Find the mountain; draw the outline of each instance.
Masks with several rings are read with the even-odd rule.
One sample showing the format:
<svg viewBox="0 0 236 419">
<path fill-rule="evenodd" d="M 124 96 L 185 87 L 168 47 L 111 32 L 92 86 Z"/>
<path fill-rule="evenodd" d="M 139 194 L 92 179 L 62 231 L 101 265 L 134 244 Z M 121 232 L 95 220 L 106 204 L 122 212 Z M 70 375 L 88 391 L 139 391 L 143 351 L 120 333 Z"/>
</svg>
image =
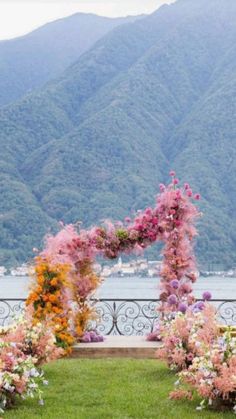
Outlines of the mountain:
<svg viewBox="0 0 236 419">
<path fill-rule="evenodd" d="M 76 60 L 98 40 L 114 28 L 122 24 L 134 21 L 138 17 L 114 18 L 108 18 L 90 14 L 77 13 L 69 17 L 61 19 L 45 25 L 24 36 L 12 40 L 0 41 L 0 106 L 13 102 L 19 99 L 29 92 L 42 86 L 50 80 L 57 77 L 71 64 Z"/>
<path fill-rule="evenodd" d="M 37 246 L 48 227 L 55 228 L 57 219 L 67 222 L 83 221 L 86 226 L 108 217 L 119 219 L 136 210 L 152 203 L 159 183 L 167 180 L 169 169 L 175 169 L 182 181 L 189 181 L 202 196 L 201 209 L 204 214 L 199 224 L 200 235 L 197 244 L 197 252 L 200 262 L 218 264 L 228 267 L 236 263 L 235 202 L 236 146 L 236 106 L 235 102 L 236 84 L 236 25 L 236 2 L 232 0 L 179 0 L 170 6 L 165 5 L 149 16 L 115 29 L 100 40 L 56 80 L 50 83 L 43 89 L 0 111 L 0 191 L 1 195 L 0 210 L 0 263 L 7 263 L 10 257 L 18 261 L 29 255 L 33 246 Z"/>
</svg>

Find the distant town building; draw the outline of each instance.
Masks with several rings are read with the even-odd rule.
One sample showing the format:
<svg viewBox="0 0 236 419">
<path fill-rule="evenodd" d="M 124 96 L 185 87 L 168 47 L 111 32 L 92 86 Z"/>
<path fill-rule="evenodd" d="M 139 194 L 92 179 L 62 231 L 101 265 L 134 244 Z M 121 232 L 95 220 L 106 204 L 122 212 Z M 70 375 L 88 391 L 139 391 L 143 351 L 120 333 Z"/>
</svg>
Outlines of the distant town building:
<svg viewBox="0 0 236 419">
<path fill-rule="evenodd" d="M 0 266 L 0 276 L 4 276 L 7 271 L 8 270 L 4 267 L 6 266 Z"/>
<path fill-rule="evenodd" d="M 29 274 L 29 269 L 28 265 L 24 264 L 21 266 L 16 268 L 12 268 L 10 271 L 10 274 L 13 276 L 28 276 Z"/>
</svg>

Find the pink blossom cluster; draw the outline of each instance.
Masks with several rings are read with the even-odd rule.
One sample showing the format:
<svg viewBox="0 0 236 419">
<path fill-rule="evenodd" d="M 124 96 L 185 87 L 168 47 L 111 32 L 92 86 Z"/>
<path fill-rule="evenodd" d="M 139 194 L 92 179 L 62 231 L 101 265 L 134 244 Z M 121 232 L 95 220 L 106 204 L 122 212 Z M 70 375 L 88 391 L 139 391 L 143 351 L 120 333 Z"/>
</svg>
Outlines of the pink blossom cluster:
<svg viewBox="0 0 236 419">
<path fill-rule="evenodd" d="M 22 398 L 38 396 L 41 401 L 41 392 L 39 384 L 43 376 L 36 366 L 37 359 L 29 355 L 25 354 L 22 350 L 21 345 L 14 341 L 8 340 L 6 336 L 0 337 L 0 413 L 4 413 L 4 411 L 15 403 L 17 396 Z"/>
<path fill-rule="evenodd" d="M 191 199 L 193 194 L 188 183 L 182 188 L 177 187 L 179 182 L 175 177 L 175 173 L 171 171 L 172 181 L 168 187 L 161 186 L 162 193 L 158 196 L 157 203 L 157 211 L 159 215 L 159 226 L 163 233 L 163 240 L 164 244 L 162 269 L 160 273 L 161 277 L 161 291 L 160 298 L 162 301 L 162 312 L 172 311 L 178 311 L 185 312 L 188 306 L 192 304 L 194 300 L 192 293 L 192 284 L 197 280 L 196 271 L 196 263 L 193 250 L 193 240 L 197 233 L 196 229 L 194 225 L 200 214 Z M 197 194 L 193 197 L 198 200 L 201 197 Z"/>
<path fill-rule="evenodd" d="M 63 356 L 64 351 L 56 346 L 55 336 L 49 326 L 44 323 L 32 324 L 31 313 L 26 313 L 20 318 L 19 318 L 10 325 L 0 329 L 0 413 L 4 413 L 5 410 L 13 405 L 18 397 L 22 399 L 36 397 L 39 399 L 39 403 L 43 405 L 41 384 L 47 385 L 48 381 L 44 379 L 44 373 L 38 368 L 43 364 Z"/>
<path fill-rule="evenodd" d="M 11 324 L 1 330 L 2 335 L 2 339 L 8 342 L 14 342 L 21 351 L 26 355 L 31 355 L 35 361 L 35 365 L 40 366 L 51 361 L 58 359 L 64 356 L 65 354 L 64 350 L 56 345 L 56 340 L 55 335 L 49 324 L 42 322 L 32 323 L 31 313 L 27 310 L 22 316 L 18 318 Z"/>
<path fill-rule="evenodd" d="M 224 406 L 232 407 L 236 412 L 236 338 L 232 337 L 230 331 L 228 331 L 223 336 L 217 337 L 209 347 L 199 355 L 195 356 L 191 364 L 188 369 L 184 370 L 179 374 L 180 382 L 183 384 L 189 384 L 191 388 L 197 392 L 199 396 L 203 399 L 200 405 L 197 409 L 201 410 L 208 405 L 212 405 L 217 408 Z M 182 389 L 180 387 L 178 390 L 173 392 L 170 397 L 174 398 L 181 393 Z"/>
<path fill-rule="evenodd" d="M 190 366 L 195 356 L 204 354 L 205 350 L 209 348 L 219 334 L 219 329 L 217 325 L 216 315 L 214 307 L 208 303 L 204 303 L 203 309 L 198 309 L 196 305 L 188 308 L 185 313 L 177 313 L 174 318 L 167 319 L 160 322 L 158 336 L 161 341 L 161 345 L 156 354 L 158 358 L 165 361 L 171 369 L 179 371 Z"/>
</svg>

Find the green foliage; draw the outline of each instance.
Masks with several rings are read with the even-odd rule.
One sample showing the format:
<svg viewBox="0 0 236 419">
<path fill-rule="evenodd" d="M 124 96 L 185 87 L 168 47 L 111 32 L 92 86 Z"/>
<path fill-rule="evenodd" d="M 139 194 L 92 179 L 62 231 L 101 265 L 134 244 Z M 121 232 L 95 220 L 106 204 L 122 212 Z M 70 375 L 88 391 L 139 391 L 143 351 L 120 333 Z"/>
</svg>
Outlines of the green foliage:
<svg viewBox="0 0 236 419">
<path fill-rule="evenodd" d="M 236 113 L 236 79 L 235 75 L 236 49 L 233 41 L 236 36 L 236 1 L 204 0 L 180 0 L 170 6 L 164 6 L 152 15 L 115 29 L 98 42 L 55 81 L 36 93 L 26 96 L 23 100 L 0 111 L 0 197 L 0 232 L 1 264 L 25 260 L 31 253 L 31 246 L 38 246 L 49 225 L 54 229 L 58 220 L 69 222 L 83 221 L 85 227 L 107 218 L 121 219 L 137 210 L 152 204 L 160 182 L 166 182 L 169 169 L 175 169 L 182 181 L 190 182 L 196 192 L 200 192 L 203 197 L 199 208 L 205 213 L 199 224 L 200 235 L 197 244 L 197 253 L 201 264 L 220 264 L 226 267 L 236 264 L 236 185 L 235 181 L 236 167 L 236 123 L 234 117 Z"/>
</svg>

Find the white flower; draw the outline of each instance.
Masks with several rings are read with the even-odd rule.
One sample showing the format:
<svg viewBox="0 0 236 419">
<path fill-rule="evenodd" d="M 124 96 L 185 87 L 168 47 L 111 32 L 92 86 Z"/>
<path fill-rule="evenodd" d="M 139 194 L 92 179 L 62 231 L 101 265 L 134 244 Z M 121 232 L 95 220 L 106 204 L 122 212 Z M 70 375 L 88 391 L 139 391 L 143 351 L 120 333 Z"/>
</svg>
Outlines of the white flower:
<svg viewBox="0 0 236 419">
<path fill-rule="evenodd" d="M 39 373 L 36 368 L 32 368 L 30 371 L 30 376 L 33 377 L 38 377 L 39 375 Z"/>
<path fill-rule="evenodd" d="M 6 382 L 3 387 L 3 388 L 12 393 L 14 392 L 15 388 L 15 387 L 10 385 L 10 384 Z"/>
<path fill-rule="evenodd" d="M 44 404 L 44 400 L 42 399 L 39 400 L 39 405 L 43 406 Z"/>
<path fill-rule="evenodd" d="M 34 382 L 33 382 L 29 384 L 29 388 L 34 389 L 38 387 L 38 385 Z"/>
</svg>

